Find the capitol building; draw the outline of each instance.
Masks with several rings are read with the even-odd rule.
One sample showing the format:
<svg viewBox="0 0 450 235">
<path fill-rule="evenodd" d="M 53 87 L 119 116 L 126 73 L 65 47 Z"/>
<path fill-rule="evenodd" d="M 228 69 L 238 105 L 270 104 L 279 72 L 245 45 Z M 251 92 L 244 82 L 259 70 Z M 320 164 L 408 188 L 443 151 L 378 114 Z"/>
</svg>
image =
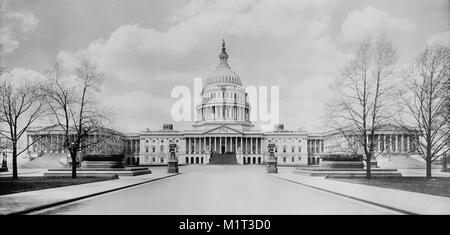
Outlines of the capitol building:
<svg viewBox="0 0 450 235">
<path fill-rule="evenodd" d="M 223 42 L 218 65 L 206 78 L 201 94 L 201 103 L 195 107 L 198 119 L 189 130 L 175 130 L 172 124 L 162 124 L 162 130 L 148 130 L 130 134 L 121 134 L 108 144 L 108 149 L 98 147 L 88 151 L 96 153 L 121 153 L 125 155 L 127 165 L 158 165 L 167 164 L 169 157 L 169 143 L 176 143 L 176 154 L 179 164 L 206 164 L 211 163 L 264 164 L 268 157 L 268 151 L 267 147 L 270 142 L 275 144 L 275 155 L 279 165 L 315 165 L 320 163 L 320 156 L 328 152 L 348 150 L 349 146 L 341 132 L 331 131 L 323 133 L 310 133 L 300 130 L 285 130 L 283 124 L 276 125 L 272 131 L 263 131 L 256 129 L 250 120 L 251 108 L 248 99 L 248 95 L 238 74 L 229 65 L 225 42 Z M 60 146 L 63 135 L 57 130 L 49 132 L 44 128 L 36 128 L 27 132 L 28 142 L 38 139 L 28 150 L 28 155 L 33 158 L 51 154 L 58 156 L 67 156 L 66 152 Z M 414 153 L 411 136 L 392 126 L 388 126 L 376 132 L 376 153 L 409 154 Z"/>
</svg>

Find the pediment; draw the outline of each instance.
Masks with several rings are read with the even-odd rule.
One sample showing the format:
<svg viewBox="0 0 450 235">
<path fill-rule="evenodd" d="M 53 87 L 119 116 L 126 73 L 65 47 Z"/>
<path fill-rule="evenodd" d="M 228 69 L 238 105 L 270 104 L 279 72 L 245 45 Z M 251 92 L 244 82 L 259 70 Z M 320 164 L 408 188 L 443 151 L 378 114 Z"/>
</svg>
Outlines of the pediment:
<svg viewBox="0 0 450 235">
<path fill-rule="evenodd" d="M 243 133 L 235 129 L 225 126 L 220 126 L 211 129 L 203 133 L 206 134 L 241 134 Z"/>
</svg>

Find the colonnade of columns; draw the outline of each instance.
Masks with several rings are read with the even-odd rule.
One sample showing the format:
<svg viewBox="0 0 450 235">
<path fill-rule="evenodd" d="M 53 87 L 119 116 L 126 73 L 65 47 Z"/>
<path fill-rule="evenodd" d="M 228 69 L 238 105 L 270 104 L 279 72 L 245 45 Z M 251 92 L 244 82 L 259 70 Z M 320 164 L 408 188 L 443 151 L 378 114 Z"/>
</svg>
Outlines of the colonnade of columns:
<svg viewBox="0 0 450 235">
<path fill-rule="evenodd" d="M 324 150 L 324 140 L 322 139 L 310 139 L 312 140 L 308 140 L 308 152 L 311 153 L 322 153 Z"/>
<path fill-rule="evenodd" d="M 248 108 L 242 107 L 237 105 L 231 106 L 227 105 L 225 106 L 221 105 L 218 105 L 214 106 L 210 106 L 204 107 L 197 109 L 199 119 L 204 121 L 207 120 L 235 120 L 248 121 L 249 119 L 249 115 Z"/>
<path fill-rule="evenodd" d="M 380 152 L 401 153 L 415 152 L 413 141 L 413 137 L 412 135 L 400 134 L 376 134 L 375 137 L 375 144 L 374 148 L 375 152 Z"/>
<path fill-rule="evenodd" d="M 231 152 L 236 153 L 241 152 L 244 154 L 263 154 L 263 139 L 260 137 L 245 137 L 232 136 L 228 137 L 185 137 L 186 150 L 186 154 L 200 154 L 208 152 L 212 152 L 221 153 Z"/>
<path fill-rule="evenodd" d="M 63 153 L 67 151 L 63 147 L 64 135 L 52 134 L 54 135 L 27 135 L 27 146 L 31 146 L 28 149 L 28 152 L 35 152 L 52 153 L 57 153 L 55 152 Z"/>
<path fill-rule="evenodd" d="M 65 135 L 63 134 L 36 134 L 32 135 L 27 135 L 27 140 L 28 152 L 35 153 L 66 153 L 67 149 L 64 147 Z M 89 137 L 89 142 L 91 146 L 88 146 L 83 152 L 95 153 L 112 152 L 122 152 L 124 145 L 121 139 L 117 138 L 110 138 L 106 141 L 99 141 L 98 137 L 99 138 L 103 138 L 95 135 Z M 131 145 L 134 152 L 132 153 L 139 153 L 139 140 L 133 140 Z"/>
<path fill-rule="evenodd" d="M 139 139 L 130 139 L 128 143 L 129 153 L 138 154 L 140 151 L 140 143 Z"/>
</svg>

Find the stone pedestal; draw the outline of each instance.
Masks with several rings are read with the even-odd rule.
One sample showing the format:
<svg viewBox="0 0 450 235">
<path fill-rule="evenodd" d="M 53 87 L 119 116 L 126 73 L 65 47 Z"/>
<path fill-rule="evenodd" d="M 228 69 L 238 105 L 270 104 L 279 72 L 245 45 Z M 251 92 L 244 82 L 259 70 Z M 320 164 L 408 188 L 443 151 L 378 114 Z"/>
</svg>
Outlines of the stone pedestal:
<svg viewBox="0 0 450 235">
<path fill-rule="evenodd" d="M 267 173 L 278 173 L 277 166 L 277 160 L 275 159 L 268 159 L 267 162 L 267 168 L 266 166 Z"/>
<path fill-rule="evenodd" d="M 267 160 L 267 167 L 266 169 L 267 173 L 278 173 L 277 166 L 277 160 L 274 155 L 274 150 L 275 144 L 271 143 L 268 145 L 269 153 L 269 158 Z"/>
<path fill-rule="evenodd" d="M 178 162 L 178 160 L 176 159 L 169 159 L 168 162 L 168 173 L 179 173 Z"/>
<path fill-rule="evenodd" d="M 168 161 L 168 173 L 179 173 L 178 162 L 178 161 L 175 154 L 176 144 L 172 143 L 168 145 L 170 146 L 169 147 L 170 157 Z"/>
</svg>

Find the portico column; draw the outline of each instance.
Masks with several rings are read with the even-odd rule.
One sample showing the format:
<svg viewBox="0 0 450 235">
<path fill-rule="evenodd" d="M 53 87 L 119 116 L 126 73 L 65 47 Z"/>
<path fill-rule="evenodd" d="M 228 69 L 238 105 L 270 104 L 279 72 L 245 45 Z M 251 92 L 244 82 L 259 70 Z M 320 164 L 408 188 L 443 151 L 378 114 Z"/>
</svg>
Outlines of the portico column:
<svg viewBox="0 0 450 235">
<path fill-rule="evenodd" d="M 410 136 L 408 135 L 406 136 L 407 144 L 407 152 L 410 152 Z"/>
<path fill-rule="evenodd" d="M 390 134 L 390 139 L 389 137 L 390 141 L 390 147 L 389 145 L 390 149 L 391 154 L 393 151 L 393 136 L 394 135 Z"/>
<path fill-rule="evenodd" d="M 240 140 L 240 152 L 243 153 L 243 147 L 242 146 L 243 142 L 243 138 L 241 135 Z"/>
<path fill-rule="evenodd" d="M 30 137 L 28 134 L 27 136 L 27 152 L 29 152 L 29 141 L 30 143 L 29 139 Z"/>
<path fill-rule="evenodd" d="M 379 153 L 381 151 L 380 148 L 380 136 L 378 133 L 377 138 L 377 152 Z"/>
<path fill-rule="evenodd" d="M 211 152 L 211 137 L 208 137 L 208 151 Z"/>
<path fill-rule="evenodd" d="M 203 153 L 205 151 L 206 147 L 206 142 L 204 137 L 200 138 L 200 145 L 201 143 L 200 153 Z"/>
<path fill-rule="evenodd" d="M 196 145 L 197 141 L 197 139 L 195 136 L 193 139 L 193 153 L 195 154 L 197 149 Z"/>
<path fill-rule="evenodd" d="M 251 154 L 254 154 L 253 149 L 253 137 L 251 137 L 250 142 L 250 150 Z"/>
<path fill-rule="evenodd" d="M 262 138 L 259 137 L 258 140 L 258 154 L 262 154 Z"/>
<path fill-rule="evenodd" d="M 407 135 L 403 135 L 403 143 L 404 141 L 403 145 L 405 145 L 401 148 L 403 148 L 403 152 L 406 153 L 407 151 Z"/>
</svg>

